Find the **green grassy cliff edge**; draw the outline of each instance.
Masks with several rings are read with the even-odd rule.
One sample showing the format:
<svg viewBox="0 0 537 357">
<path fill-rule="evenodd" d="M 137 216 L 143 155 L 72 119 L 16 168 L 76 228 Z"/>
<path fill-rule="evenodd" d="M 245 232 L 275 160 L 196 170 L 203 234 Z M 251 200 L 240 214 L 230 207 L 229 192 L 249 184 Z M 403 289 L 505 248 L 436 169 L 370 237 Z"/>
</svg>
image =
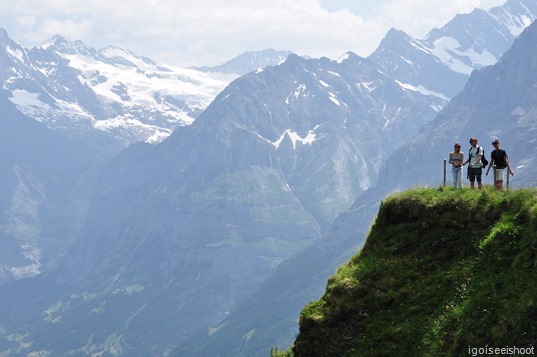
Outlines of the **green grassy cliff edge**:
<svg viewBox="0 0 537 357">
<path fill-rule="evenodd" d="M 482 190 L 418 188 L 391 195 L 384 200 L 363 249 L 329 279 L 324 297 L 303 308 L 299 321 L 300 331 L 291 350 L 276 354 L 290 356 L 468 356 L 483 348 L 530 348 L 537 345 L 537 189 L 531 189 L 497 192 L 490 186 Z"/>
</svg>

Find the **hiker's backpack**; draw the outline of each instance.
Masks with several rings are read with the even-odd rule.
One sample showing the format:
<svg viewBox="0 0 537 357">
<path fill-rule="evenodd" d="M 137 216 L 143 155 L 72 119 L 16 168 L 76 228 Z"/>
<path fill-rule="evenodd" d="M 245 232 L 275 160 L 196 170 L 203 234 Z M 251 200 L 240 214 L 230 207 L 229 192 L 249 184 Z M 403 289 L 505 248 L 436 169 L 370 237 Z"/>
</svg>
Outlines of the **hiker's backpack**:
<svg viewBox="0 0 537 357">
<path fill-rule="evenodd" d="M 483 167 L 487 167 L 487 166 L 489 163 L 490 162 L 486 159 L 485 155 L 485 151 L 483 148 L 483 154 L 481 159 L 483 166 Z"/>
<path fill-rule="evenodd" d="M 486 167 L 489 163 L 485 156 L 485 151 L 483 148 L 483 154 L 481 160 L 483 167 Z M 476 146 L 477 151 L 476 152 L 478 155 L 480 146 Z M 469 157 L 471 156 L 470 153 L 472 148 L 470 148 L 469 153 Z"/>
</svg>

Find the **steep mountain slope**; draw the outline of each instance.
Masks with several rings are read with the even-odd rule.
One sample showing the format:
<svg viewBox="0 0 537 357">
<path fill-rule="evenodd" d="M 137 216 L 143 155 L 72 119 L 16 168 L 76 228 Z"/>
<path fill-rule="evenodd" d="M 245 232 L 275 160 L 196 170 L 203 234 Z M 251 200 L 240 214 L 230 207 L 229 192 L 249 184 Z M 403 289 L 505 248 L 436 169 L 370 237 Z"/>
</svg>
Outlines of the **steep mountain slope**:
<svg viewBox="0 0 537 357">
<path fill-rule="evenodd" d="M 250 296 L 237 304 L 226 319 L 219 325 L 211 325 L 200 330 L 176 349 L 171 356 L 230 356 L 259 357 L 266 356 L 271 348 L 278 347 L 284 349 L 291 345 L 298 331 L 297 318 L 305 305 L 321 296 L 326 286 L 327 279 L 362 246 L 372 218 L 377 212 L 380 198 L 370 189 L 361 194 L 350 211 L 339 214 L 323 237 L 302 252 L 282 262 L 274 273 Z"/>
<path fill-rule="evenodd" d="M 421 107 L 419 96 L 406 91 L 380 73 L 365 59 L 349 54 L 338 62 L 326 59 L 310 60 L 291 55 L 285 63 L 245 75 L 228 86 L 192 125 L 178 129 L 160 145 L 136 144 L 123 151 L 99 177 L 86 221 L 72 247 L 54 272 L 56 287 L 50 289 L 64 292 L 60 298 L 44 299 L 25 308 L 3 310 L 3 321 L 28 321 L 9 332 L 24 335 L 22 344 L 32 346 L 24 353 L 50 351 L 59 356 L 87 347 L 94 352 L 109 352 L 117 346 L 124 355 L 151 355 L 164 353 L 203 326 L 217 326 L 237 302 L 254 291 L 282 260 L 302 250 L 318 238 L 338 212 L 347 209 L 356 195 L 374 183 L 379 164 L 404 137 L 411 135 L 436 113 L 429 106 Z M 31 319 L 45 313 L 46 319 Z M 144 328 L 152 325 L 151 334 Z"/>
<path fill-rule="evenodd" d="M 28 50 L 17 44 L 9 38 L 5 30 L 0 29 L 1 78 L 4 89 L 11 91 L 11 99 L 22 113 L 44 123 L 55 130 L 84 133 L 91 136 L 96 129 L 110 134 L 110 140 L 119 140 L 125 145 L 139 141 L 160 142 L 177 127 L 191 124 L 235 75 L 225 80 L 218 80 L 198 71 L 157 64 L 150 59 L 120 48 L 110 46 L 99 51 L 88 47 L 80 41 L 71 42 L 60 36 L 55 37 L 39 46 Z"/>
<path fill-rule="evenodd" d="M 6 91 L 1 91 L 0 96 L 0 175 L 0 263 L 0 286 L 11 280 L 35 275 L 46 270 L 57 261 L 57 257 L 64 253 L 71 243 L 82 222 L 87 209 L 89 196 L 89 183 L 99 164 L 109 158 L 112 152 L 118 153 L 121 148 L 112 145 L 103 138 L 99 141 L 93 141 L 91 145 L 83 138 L 74 136 L 64 137 L 31 119 L 20 114 L 8 99 Z"/>
<path fill-rule="evenodd" d="M 267 356 L 271 348 L 279 347 L 284 349 L 292 344 L 297 332 L 297 317 L 305 304 L 322 295 L 326 286 L 326 281 L 338 267 L 348 260 L 352 254 L 362 246 L 367 226 L 356 226 L 356 215 L 342 214 L 338 217 L 338 223 L 320 239 L 302 252 L 283 261 L 276 270 L 253 294 L 237 304 L 226 319 L 218 325 L 211 325 L 200 330 L 173 351 L 172 356 L 209 356 L 260 357 Z"/>
<path fill-rule="evenodd" d="M 531 348 L 537 341 L 537 335 L 534 272 L 537 261 L 536 226 L 537 191 L 533 189 L 508 192 L 496 192 L 490 187 L 483 191 L 419 189 L 405 192 L 389 197 L 383 201 L 374 225 L 361 252 L 355 256 L 330 279 L 325 293 L 321 299 L 306 306 L 300 317 L 300 331 L 293 348 L 293 356 L 383 356 L 390 355 L 457 356 L 469 354 L 471 348 L 516 346 L 520 348 Z"/>
</svg>

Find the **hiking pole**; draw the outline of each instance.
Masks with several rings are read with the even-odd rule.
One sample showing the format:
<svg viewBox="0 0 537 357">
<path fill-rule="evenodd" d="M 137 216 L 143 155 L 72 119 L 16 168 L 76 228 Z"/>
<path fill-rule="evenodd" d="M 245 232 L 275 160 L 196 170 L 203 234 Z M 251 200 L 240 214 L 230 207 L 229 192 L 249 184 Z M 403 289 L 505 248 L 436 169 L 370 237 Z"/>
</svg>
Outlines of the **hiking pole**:
<svg viewBox="0 0 537 357">
<path fill-rule="evenodd" d="M 444 188 L 446 185 L 446 159 L 444 159 L 444 171 L 443 184 Z"/>
<path fill-rule="evenodd" d="M 496 189 L 498 188 L 497 177 L 496 169 L 496 165 L 493 165 L 493 175 L 494 185 Z"/>
</svg>

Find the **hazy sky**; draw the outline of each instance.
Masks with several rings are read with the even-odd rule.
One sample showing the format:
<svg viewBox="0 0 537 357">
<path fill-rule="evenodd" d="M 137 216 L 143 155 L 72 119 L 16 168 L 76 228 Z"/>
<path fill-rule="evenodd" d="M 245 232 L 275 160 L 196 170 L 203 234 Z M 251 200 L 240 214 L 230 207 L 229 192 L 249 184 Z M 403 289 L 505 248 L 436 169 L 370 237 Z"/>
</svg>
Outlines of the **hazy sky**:
<svg viewBox="0 0 537 357">
<path fill-rule="evenodd" d="M 220 64 L 245 51 L 269 48 L 292 51 L 298 54 L 316 57 L 324 56 L 335 59 L 349 50 L 366 57 L 373 51 L 390 28 L 399 28 L 415 38 L 423 38 L 431 28 L 442 26 L 458 13 L 468 13 L 477 7 L 485 9 L 504 4 L 505 0 L 319 0 L 92 0 L 0 0 L 0 26 L 7 30 L 12 39 L 26 47 L 38 45 L 58 33 L 72 41 L 81 40 L 88 46 L 98 49 L 113 45 L 125 48 L 151 58 L 156 61 L 179 66 Z"/>
</svg>

